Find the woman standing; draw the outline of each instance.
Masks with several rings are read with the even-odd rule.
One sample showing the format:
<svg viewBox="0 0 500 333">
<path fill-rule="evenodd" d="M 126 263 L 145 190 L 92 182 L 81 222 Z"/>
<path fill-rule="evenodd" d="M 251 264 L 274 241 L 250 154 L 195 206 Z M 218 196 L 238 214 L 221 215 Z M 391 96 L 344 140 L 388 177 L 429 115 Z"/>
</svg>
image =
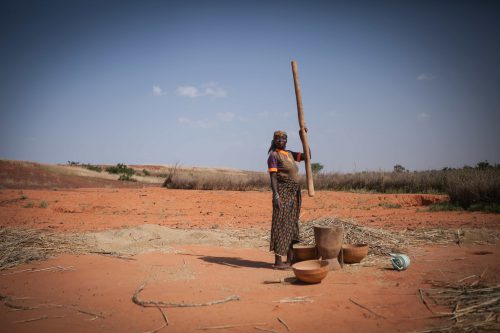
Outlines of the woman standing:
<svg viewBox="0 0 500 333">
<path fill-rule="evenodd" d="M 273 194 L 273 208 L 272 223 L 270 245 L 270 251 L 274 251 L 275 255 L 275 260 L 274 267 L 280 269 L 289 267 L 293 259 L 293 253 L 292 249 L 293 243 L 299 242 L 299 227 L 298 223 L 301 205 L 301 190 L 298 181 L 298 168 L 296 163 L 301 161 L 302 153 L 293 152 L 286 150 L 287 136 L 286 132 L 280 131 L 275 131 L 269 152 L 268 165 L 271 181 L 271 186 Z M 287 262 L 283 263 L 282 256 L 287 255 Z"/>
</svg>

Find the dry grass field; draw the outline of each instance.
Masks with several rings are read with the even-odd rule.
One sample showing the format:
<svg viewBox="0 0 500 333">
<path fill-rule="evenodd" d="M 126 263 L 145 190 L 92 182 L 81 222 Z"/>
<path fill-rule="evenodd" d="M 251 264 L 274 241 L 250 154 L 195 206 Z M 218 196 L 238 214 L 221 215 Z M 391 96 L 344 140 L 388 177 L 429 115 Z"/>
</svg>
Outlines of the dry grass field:
<svg viewBox="0 0 500 333">
<path fill-rule="evenodd" d="M 312 225 L 326 220 L 344 224 L 350 241 L 367 241 L 371 247 L 369 256 L 361 263 L 330 272 L 320 284 L 308 285 L 295 280 L 293 272 L 272 270 L 273 255 L 268 250 L 271 209 L 270 192 L 260 184 L 268 184 L 267 175 L 228 169 L 178 168 L 171 166 L 133 166 L 135 181 L 118 181 L 118 175 L 88 170 L 82 166 L 44 165 L 28 162 L 0 161 L 0 321 L 3 332 L 188 332 L 209 331 L 246 332 L 328 332 L 334 327 L 336 332 L 485 331 L 500 330 L 500 265 L 497 259 L 500 252 L 500 214 L 477 211 L 431 211 L 432 205 L 450 200 L 446 194 L 421 194 L 320 191 L 311 199 L 304 191 L 301 215 L 302 235 L 306 243 Z M 178 183 L 208 185 L 233 183 L 235 190 L 176 189 L 161 186 L 174 170 Z M 408 254 L 413 262 L 405 272 L 392 271 L 387 252 L 395 250 Z"/>
</svg>

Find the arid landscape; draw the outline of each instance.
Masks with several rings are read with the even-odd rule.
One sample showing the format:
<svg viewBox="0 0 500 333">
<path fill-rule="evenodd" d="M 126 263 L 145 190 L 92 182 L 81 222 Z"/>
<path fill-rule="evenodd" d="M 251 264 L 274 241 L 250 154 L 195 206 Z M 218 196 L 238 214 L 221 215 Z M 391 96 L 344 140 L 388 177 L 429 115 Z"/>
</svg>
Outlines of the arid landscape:
<svg viewBox="0 0 500 333">
<path fill-rule="evenodd" d="M 49 332 L 70 330 L 74 332 L 333 332 L 410 332 L 499 330 L 500 272 L 500 215 L 476 211 L 429 211 L 429 205 L 449 200 L 445 194 L 391 194 L 319 191 L 311 198 L 303 191 L 301 226 L 306 228 L 322 218 L 330 218 L 365 230 L 371 252 L 362 262 L 331 271 L 321 283 L 309 285 L 296 280 L 293 271 L 272 270 L 273 255 L 268 249 L 272 208 L 270 191 L 262 190 L 238 191 L 184 190 L 161 187 L 165 178 L 156 175 L 160 166 L 137 166 L 133 168 L 148 171 L 134 182 L 118 181 L 116 175 L 94 172 L 78 166 L 44 165 L 26 162 L 1 161 L 0 166 L 0 269 L 0 324 L 4 332 Z M 392 269 L 388 256 L 374 250 L 376 246 L 388 251 L 397 250 L 409 255 L 412 263 L 407 270 L 399 272 Z M 206 170 L 207 173 L 223 173 L 228 177 L 242 172 L 235 170 Z M 385 236 L 370 244 L 376 231 Z"/>
</svg>

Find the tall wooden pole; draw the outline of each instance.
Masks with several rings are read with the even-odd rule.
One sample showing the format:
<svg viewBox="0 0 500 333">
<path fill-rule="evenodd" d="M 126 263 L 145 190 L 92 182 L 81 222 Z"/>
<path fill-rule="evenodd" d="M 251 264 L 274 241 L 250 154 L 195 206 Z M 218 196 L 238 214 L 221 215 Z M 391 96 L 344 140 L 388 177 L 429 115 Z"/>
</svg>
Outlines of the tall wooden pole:
<svg viewBox="0 0 500 333">
<path fill-rule="evenodd" d="M 306 133 L 305 128 L 305 124 L 301 93 L 299 84 L 298 69 L 297 64 L 293 59 L 291 62 L 294 81 L 296 99 L 297 105 L 298 119 L 300 128 L 299 132 L 303 147 L 303 150 L 305 158 L 305 162 L 306 174 L 308 189 L 308 193 L 311 198 L 315 194 L 314 187 L 311 165 L 311 159 L 308 141 L 307 131 Z"/>
</svg>

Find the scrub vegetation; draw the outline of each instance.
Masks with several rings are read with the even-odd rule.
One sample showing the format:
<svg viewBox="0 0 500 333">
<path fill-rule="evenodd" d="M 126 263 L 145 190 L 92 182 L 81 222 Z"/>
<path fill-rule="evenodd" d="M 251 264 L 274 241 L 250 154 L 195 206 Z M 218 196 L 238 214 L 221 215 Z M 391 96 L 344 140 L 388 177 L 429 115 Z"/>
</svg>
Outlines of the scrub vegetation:
<svg viewBox="0 0 500 333">
<path fill-rule="evenodd" d="M 314 173 L 315 190 L 355 191 L 379 193 L 418 193 L 447 194 L 450 199 L 449 204 L 432 206 L 431 210 L 484 210 L 492 212 L 500 212 L 500 165 L 490 165 L 486 160 L 473 167 L 467 166 L 455 169 L 451 168 L 444 168 L 440 170 L 418 171 L 410 171 L 400 165 L 396 165 L 393 171 L 368 171 L 353 173 Z M 164 186 L 169 188 L 207 190 L 234 190 L 238 191 L 253 190 L 268 190 L 270 186 L 269 175 L 262 173 L 246 172 L 232 175 L 202 171 L 195 171 L 183 170 L 176 167 L 169 174 Z M 303 188 L 307 185 L 303 175 L 301 180 Z"/>
</svg>

